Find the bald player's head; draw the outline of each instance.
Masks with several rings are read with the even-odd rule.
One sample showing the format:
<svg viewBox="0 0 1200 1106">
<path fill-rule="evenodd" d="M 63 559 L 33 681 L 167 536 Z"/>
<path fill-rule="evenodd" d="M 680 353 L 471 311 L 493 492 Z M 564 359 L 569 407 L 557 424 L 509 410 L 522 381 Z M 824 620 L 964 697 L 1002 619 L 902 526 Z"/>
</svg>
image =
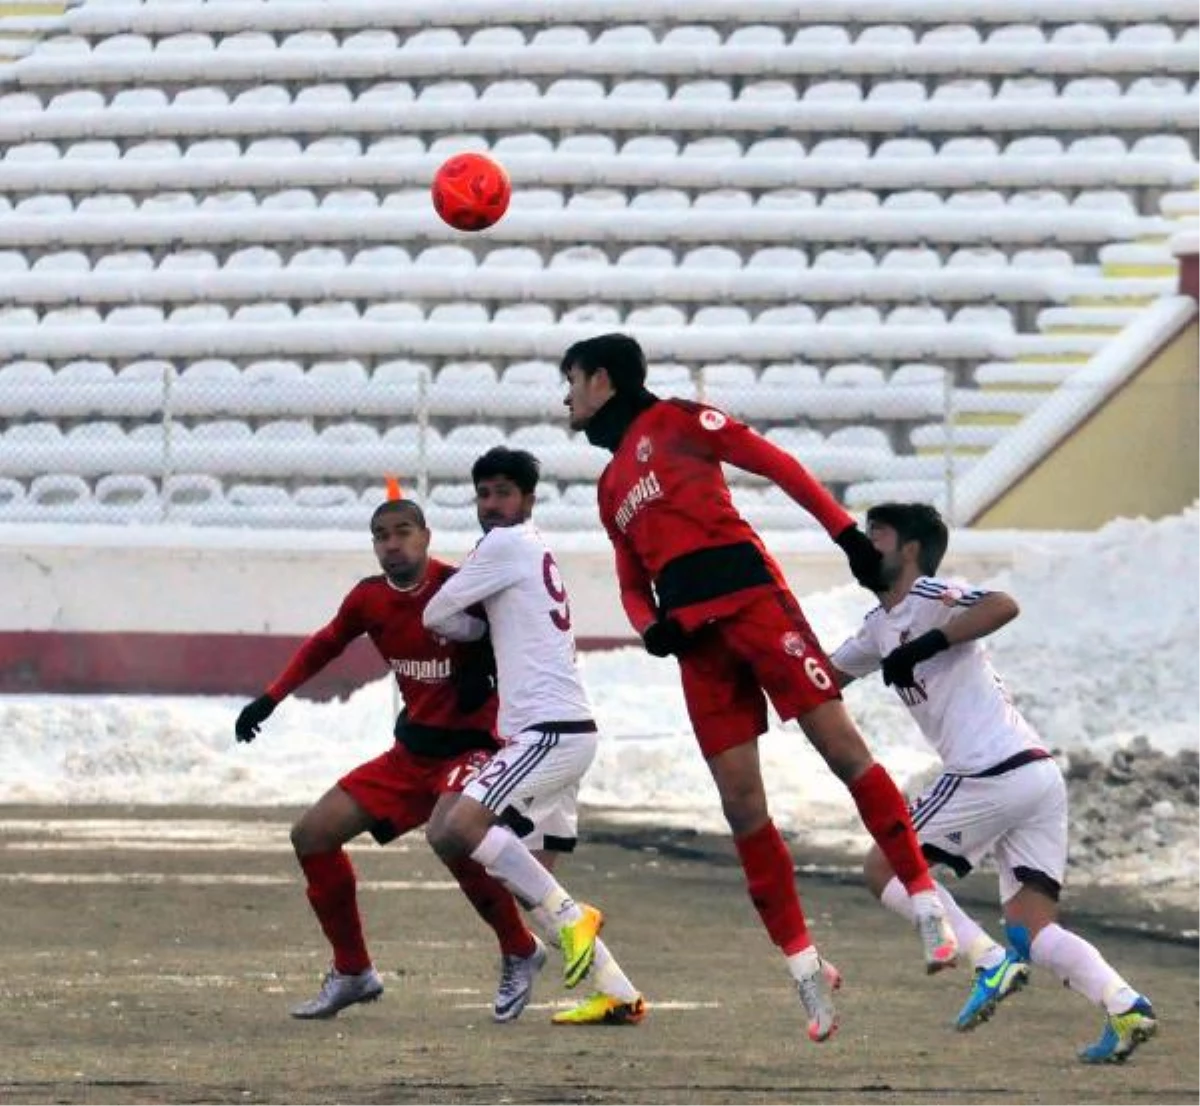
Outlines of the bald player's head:
<svg viewBox="0 0 1200 1106">
<path fill-rule="evenodd" d="M 375 554 L 388 580 L 396 587 L 406 589 L 419 584 L 424 578 L 428 564 L 428 550 L 430 535 L 422 509 L 416 502 L 407 499 L 385 500 L 374 511 L 371 517 L 371 532 Z"/>
<path fill-rule="evenodd" d="M 422 508 L 414 500 L 402 498 L 385 500 L 376 507 L 371 517 L 371 527 L 373 531 L 377 521 L 386 513 L 395 512 L 409 515 L 420 529 L 427 529 L 427 525 Z"/>
</svg>

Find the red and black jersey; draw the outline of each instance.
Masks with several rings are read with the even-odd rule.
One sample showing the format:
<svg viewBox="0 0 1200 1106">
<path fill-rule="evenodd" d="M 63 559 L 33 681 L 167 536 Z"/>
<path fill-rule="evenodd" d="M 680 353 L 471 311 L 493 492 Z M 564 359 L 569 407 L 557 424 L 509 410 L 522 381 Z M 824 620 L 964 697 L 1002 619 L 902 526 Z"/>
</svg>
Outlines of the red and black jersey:
<svg viewBox="0 0 1200 1106">
<path fill-rule="evenodd" d="M 280 701 L 340 655 L 353 640 L 366 633 L 395 676 L 406 707 L 396 734 L 417 753 L 439 755 L 427 747 L 436 734 L 446 731 L 464 731 L 493 735 L 498 704 L 494 695 L 472 714 L 463 714 L 457 707 L 454 679 L 464 654 L 472 645 L 444 640 L 425 629 L 421 618 L 427 602 L 455 570 L 453 566 L 431 558 L 423 582 L 410 590 L 399 590 L 383 574 L 362 579 L 346 596 L 332 621 L 305 641 L 278 679 L 267 688 L 268 694 Z"/>
<path fill-rule="evenodd" d="M 623 603 L 634 628 L 641 632 L 655 619 L 657 610 L 669 611 L 687 629 L 736 610 L 762 588 L 786 586 L 781 570 L 733 504 L 721 465 L 723 461 L 774 481 L 835 536 L 855 522 L 824 487 L 794 459 L 743 424 L 715 408 L 680 400 L 663 400 L 646 407 L 630 422 L 598 484 L 599 513 L 615 548 Z"/>
</svg>

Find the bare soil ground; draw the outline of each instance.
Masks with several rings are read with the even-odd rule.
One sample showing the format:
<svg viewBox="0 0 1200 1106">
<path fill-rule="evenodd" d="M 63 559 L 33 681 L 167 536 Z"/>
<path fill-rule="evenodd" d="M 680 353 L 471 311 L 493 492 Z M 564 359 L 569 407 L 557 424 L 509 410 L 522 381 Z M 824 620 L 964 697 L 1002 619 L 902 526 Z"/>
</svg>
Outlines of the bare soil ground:
<svg viewBox="0 0 1200 1106">
<path fill-rule="evenodd" d="M 549 1012 L 570 998 L 548 965 L 534 1003 L 517 1023 L 498 1027 L 488 1017 L 498 964 L 494 943 L 419 839 L 382 849 L 368 843 L 353 847 L 369 941 L 388 990 L 382 1000 L 322 1023 L 296 1023 L 286 1009 L 314 991 L 328 958 L 286 841 L 293 810 L 0 807 L 0 1102 L 29 1103 L 453 1103 L 895 1103 L 1194 1103 L 1199 1098 L 1197 945 L 1129 931 L 1124 925 L 1146 921 L 1136 904 L 1097 894 L 1072 903 L 1070 921 L 1156 1003 L 1161 1031 L 1128 1065 L 1093 1068 L 1075 1062 L 1075 1047 L 1098 1035 L 1100 1013 L 1042 973 L 983 1029 L 963 1036 L 949 1027 L 969 983 L 966 970 L 925 977 L 915 936 L 843 874 L 801 874 L 801 890 L 820 946 L 845 974 L 841 1032 L 828 1044 L 812 1046 L 784 966 L 758 925 L 725 840 L 595 823 L 561 872 L 569 888 L 607 910 L 606 939 L 652 1004 L 650 1016 L 637 1028 L 566 1029 L 550 1026 Z M 965 896 L 987 904 L 979 916 L 994 919 L 993 883 L 973 876 Z M 1195 916 L 1154 922 L 1160 928 L 1195 929 Z M 838 864 L 796 850 L 799 864 Z"/>
</svg>

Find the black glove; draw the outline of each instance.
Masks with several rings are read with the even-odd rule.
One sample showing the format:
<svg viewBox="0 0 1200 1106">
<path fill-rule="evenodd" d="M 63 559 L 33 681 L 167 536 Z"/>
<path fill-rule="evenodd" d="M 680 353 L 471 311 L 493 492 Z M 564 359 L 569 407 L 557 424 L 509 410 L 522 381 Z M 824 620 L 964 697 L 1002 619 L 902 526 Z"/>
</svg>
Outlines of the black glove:
<svg viewBox="0 0 1200 1106">
<path fill-rule="evenodd" d="M 642 635 L 644 647 L 650 655 L 661 658 L 680 654 L 686 646 L 687 635 L 678 622 L 671 617 L 660 617 L 646 629 Z"/>
<path fill-rule="evenodd" d="M 886 685 L 902 688 L 911 688 L 916 686 L 914 667 L 918 664 L 949 648 L 949 643 L 943 631 L 939 629 L 934 629 L 896 648 L 883 659 L 881 669 L 883 680 Z"/>
<path fill-rule="evenodd" d="M 856 524 L 852 524 L 836 536 L 835 542 L 846 554 L 850 569 L 856 580 L 863 587 L 877 593 L 886 591 L 888 586 L 882 578 L 882 554 L 876 549 L 867 536 Z"/>
<path fill-rule="evenodd" d="M 235 724 L 236 741 L 248 743 L 252 742 L 259 732 L 260 727 L 273 712 L 278 704 L 276 700 L 268 694 L 263 694 L 243 708 L 238 717 Z"/>
<path fill-rule="evenodd" d="M 458 662 L 453 680 L 456 696 L 456 707 L 462 714 L 471 714 L 482 708 L 496 690 L 496 664 L 490 638 L 484 638 L 465 647 Z"/>
</svg>

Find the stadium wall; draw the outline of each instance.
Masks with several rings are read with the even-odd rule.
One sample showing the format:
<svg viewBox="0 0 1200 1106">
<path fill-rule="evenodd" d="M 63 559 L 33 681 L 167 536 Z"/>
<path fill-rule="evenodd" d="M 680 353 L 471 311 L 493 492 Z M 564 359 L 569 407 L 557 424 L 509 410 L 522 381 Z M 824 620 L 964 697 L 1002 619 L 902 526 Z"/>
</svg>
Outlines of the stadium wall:
<svg viewBox="0 0 1200 1106">
<path fill-rule="evenodd" d="M 278 673 L 305 636 L 329 620 L 346 591 L 360 578 L 377 570 L 365 535 L 256 531 L 216 531 L 167 528 L 12 526 L 0 528 L 0 576 L 7 584 L 0 594 L 0 692 L 253 694 Z M 588 650 L 636 643 L 619 604 L 611 554 L 602 537 L 574 535 L 551 539 L 572 598 L 572 615 L 580 645 Z M 809 533 L 769 539 L 799 596 L 850 583 L 843 555 L 820 535 Z M 1000 533 L 982 535 L 963 532 L 955 535 L 946 570 L 983 580 L 1010 566 L 1015 548 L 1037 536 Z M 306 697 L 323 698 L 344 694 L 385 671 L 373 648 L 363 639 L 305 688 Z M 471 545 L 466 535 L 446 543 L 435 536 L 435 553 L 455 562 Z"/>
<path fill-rule="evenodd" d="M 1159 518 L 1189 507 L 1200 494 L 1197 463 L 1200 452 L 1198 409 L 1200 372 L 1195 301 L 1185 295 L 1160 299 L 1093 358 L 1084 369 L 1004 440 L 989 458 L 963 479 L 956 517 L 979 529 L 1020 527 L 1091 531 L 1118 516 Z"/>
</svg>

